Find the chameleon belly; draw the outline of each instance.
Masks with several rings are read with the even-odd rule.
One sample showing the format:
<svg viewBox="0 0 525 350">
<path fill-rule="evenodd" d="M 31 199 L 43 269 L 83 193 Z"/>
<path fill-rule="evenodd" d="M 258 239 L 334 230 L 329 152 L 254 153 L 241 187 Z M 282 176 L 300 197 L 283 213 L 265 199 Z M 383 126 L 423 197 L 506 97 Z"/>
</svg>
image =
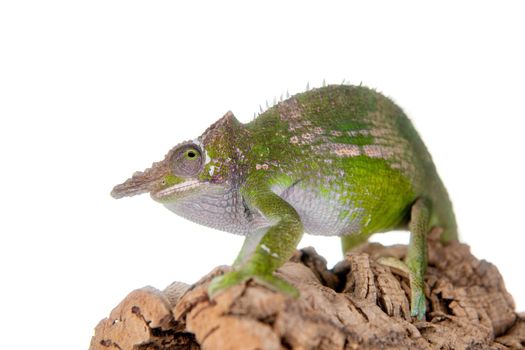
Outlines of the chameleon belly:
<svg viewBox="0 0 525 350">
<path fill-rule="evenodd" d="M 280 196 L 290 204 L 298 213 L 304 226 L 305 232 L 314 235 L 338 235 L 355 233 L 360 231 L 364 224 L 364 210 L 353 203 L 343 201 L 340 194 L 336 193 L 332 193 L 328 195 L 323 194 L 316 188 L 304 186 L 297 184 L 281 192 Z"/>
<path fill-rule="evenodd" d="M 298 181 L 288 188 L 280 190 L 276 187 L 275 191 L 297 211 L 307 233 L 317 235 L 335 235 L 368 234 L 390 230 L 396 228 L 405 223 L 410 206 L 415 200 L 417 196 L 412 186 L 404 178 L 400 172 L 390 168 L 388 164 L 379 160 L 370 162 L 375 165 L 365 171 L 359 167 L 361 161 L 357 159 L 346 163 L 347 172 L 340 173 L 338 177 L 319 174 L 315 177 Z"/>
</svg>

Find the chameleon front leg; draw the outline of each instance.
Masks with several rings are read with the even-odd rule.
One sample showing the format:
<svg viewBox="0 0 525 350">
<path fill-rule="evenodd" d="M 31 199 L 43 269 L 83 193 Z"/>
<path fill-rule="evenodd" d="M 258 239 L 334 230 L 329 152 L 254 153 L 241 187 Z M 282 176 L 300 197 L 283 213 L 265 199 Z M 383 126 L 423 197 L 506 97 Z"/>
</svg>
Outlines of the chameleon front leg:
<svg viewBox="0 0 525 350">
<path fill-rule="evenodd" d="M 295 297 L 298 296 L 298 291 L 287 282 L 273 275 L 274 271 L 285 263 L 292 255 L 303 234 L 303 226 L 299 216 L 293 207 L 281 198 L 269 190 L 253 190 L 249 188 L 241 192 L 252 210 L 258 211 L 267 219 L 269 226 L 260 229 L 247 237 L 239 255 L 234 264 L 234 271 L 218 277 L 213 280 L 209 288 L 209 294 L 212 298 L 221 291 L 250 279 L 254 280 L 274 290 L 282 292 Z"/>
<path fill-rule="evenodd" d="M 411 208 L 411 215 L 409 223 L 410 239 L 405 263 L 393 258 L 384 258 L 380 260 L 381 263 L 401 270 L 408 274 L 410 283 L 411 293 L 411 315 L 416 316 L 420 320 L 424 318 L 426 311 L 426 307 L 424 289 L 424 277 L 426 270 L 428 257 L 427 236 L 430 226 L 430 205 L 428 201 L 420 197 Z"/>
</svg>

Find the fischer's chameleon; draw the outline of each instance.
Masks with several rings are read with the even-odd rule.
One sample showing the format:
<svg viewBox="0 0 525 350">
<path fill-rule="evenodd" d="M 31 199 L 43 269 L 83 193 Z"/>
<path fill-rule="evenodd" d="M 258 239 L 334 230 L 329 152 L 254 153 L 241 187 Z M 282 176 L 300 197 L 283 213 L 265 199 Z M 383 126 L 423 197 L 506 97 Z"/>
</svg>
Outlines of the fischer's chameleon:
<svg viewBox="0 0 525 350">
<path fill-rule="evenodd" d="M 426 234 L 434 227 L 441 228 L 443 242 L 457 239 L 456 223 L 450 200 L 426 148 L 410 121 L 399 107 L 381 94 L 365 87 L 345 85 L 330 85 L 292 96 L 265 111 L 248 124 L 241 124 L 230 111 L 211 126 L 198 139 L 181 143 L 170 150 L 164 159 L 143 172 L 137 172 L 128 180 L 113 189 L 112 196 L 118 198 L 149 192 L 152 198 L 177 214 L 197 223 L 221 230 L 246 236 L 245 242 L 233 266 L 234 270 L 213 280 L 209 292 L 212 297 L 222 290 L 252 278 L 272 289 L 296 296 L 297 292 L 293 286 L 272 274 L 291 257 L 304 232 L 317 235 L 337 235 L 342 237 L 343 250 L 347 251 L 366 240 L 371 234 L 397 229 L 409 229 L 410 242 L 405 263 L 392 259 L 384 263 L 404 269 L 410 277 L 412 315 L 422 319 L 426 311 L 423 280 L 427 263 Z"/>
</svg>

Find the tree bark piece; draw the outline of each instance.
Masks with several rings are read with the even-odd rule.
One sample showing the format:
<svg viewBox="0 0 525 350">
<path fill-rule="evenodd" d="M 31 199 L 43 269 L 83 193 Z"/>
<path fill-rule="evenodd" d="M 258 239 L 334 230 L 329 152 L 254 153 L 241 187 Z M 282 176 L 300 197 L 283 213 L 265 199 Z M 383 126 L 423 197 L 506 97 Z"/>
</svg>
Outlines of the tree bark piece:
<svg viewBox="0 0 525 350">
<path fill-rule="evenodd" d="M 229 271 L 229 267 L 218 267 L 191 287 L 177 281 L 162 292 L 149 286 L 132 292 L 96 328 L 89 350 L 119 349 L 123 350 L 236 349 L 248 350 L 317 349 L 335 350 L 358 349 L 525 349 L 525 315 L 518 315 L 514 310 L 513 299 L 507 292 L 500 274 L 492 264 L 471 256 L 468 246 L 458 243 L 443 246 L 436 239 L 429 241 L 429 265 L 425 280 L 425 292 L 427 299 L 427 320 L 419 321 L 410 316 L 408 278 L 400 272 L 377 263 L 379 257 L 396 257 L 402 259 L 406 252 L 406 246 L 384 247 L 378 244 L 365 244 L 349 254 L 331 270 L 326 269 L 326 261 L 311 248 L 300 250 L 276 273 L 297 287 L 301 294 L 297 300 L 272 291 L 251 281 L 227 290 L 210 302 L 206 289 L 213 277 Z"/>
</svg>

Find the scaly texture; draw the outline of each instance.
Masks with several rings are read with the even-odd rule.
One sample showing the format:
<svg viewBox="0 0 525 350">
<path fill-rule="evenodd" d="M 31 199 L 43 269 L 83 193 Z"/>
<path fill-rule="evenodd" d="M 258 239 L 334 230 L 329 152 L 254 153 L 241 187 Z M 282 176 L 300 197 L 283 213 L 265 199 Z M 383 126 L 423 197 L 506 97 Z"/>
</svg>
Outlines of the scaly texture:
<svg viewBox="0 0 525 350">
<path fill-rule="evenodd" d="M 249 124 L 240 124 L 230 111 L 211 126 L 198 138 L 174 147 L 161 162 L 154 163 L 150 169 L 137 173 L 124 183 L 115 187 L 112 193 L 115 198 L 149 192 L 153 198 L 177 214 L 203 225 L 234 233 L 246 235 L 246 241 L 234 264 L 234 271 L 216 279 L 210 287 L 210 294 L 215 295 L 250 278 L 290 295 L 297 295 L 297 290 L 273 274 L 293 253 L 304 232 L 313 234 L 342 236 L 345 252 L 365 241 L 371 234 L 402 228 L 411 230 L 411 248 L 405 265 L 389 260 L 389 264 L 405 269 L 410 276 L 412 292 L 412 314 L 422 319 L 425 315 L 426 304 L 421 287 L 426 265 L 426 235 L 431 228 L 439 227 L 444 241 L 457 239 L 457 229 L 451 203 L 427 150 L 408 118 L 391 100 L 372 90 L 359 86 L 335 85 L 312 90 L 291 97 L 270 108 Z"/>
</svg>

